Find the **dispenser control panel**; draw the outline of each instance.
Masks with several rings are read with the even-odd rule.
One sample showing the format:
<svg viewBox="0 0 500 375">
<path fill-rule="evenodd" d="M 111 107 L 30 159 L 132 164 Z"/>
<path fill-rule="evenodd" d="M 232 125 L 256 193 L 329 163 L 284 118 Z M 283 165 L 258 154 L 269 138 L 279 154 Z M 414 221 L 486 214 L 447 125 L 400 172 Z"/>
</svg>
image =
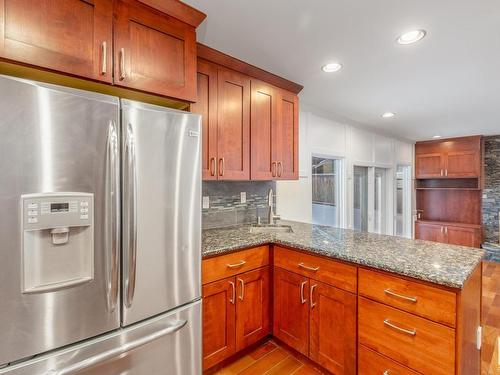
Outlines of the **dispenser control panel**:
<svg viewBox="0 0 500 375">
<path fill-rule="evenodd" d="M 28 194 L 22 196 L 23 218 L 24 230 L 35 230 L 59 227 L 85 226 L 92 225 L 93 219 L 93 194 L 87 193 L 50 193 L 46 194 Z"/>
</svg>

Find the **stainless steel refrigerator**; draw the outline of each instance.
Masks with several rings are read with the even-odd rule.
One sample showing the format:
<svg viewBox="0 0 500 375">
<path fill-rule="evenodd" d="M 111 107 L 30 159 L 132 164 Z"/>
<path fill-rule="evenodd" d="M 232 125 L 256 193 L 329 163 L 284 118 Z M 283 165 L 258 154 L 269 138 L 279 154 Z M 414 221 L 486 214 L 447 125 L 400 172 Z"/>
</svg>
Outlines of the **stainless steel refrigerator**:
<svg viewBox="0 0 500 375">
<path fill-rule="evenodd" d="M 91 374 L 96 375 L 201 374 L 201 304 L 200 300 L 201 220 L 200 116 L 192 114 L 89 92 L 0 76 L 0 374 Z"/>
</svg>

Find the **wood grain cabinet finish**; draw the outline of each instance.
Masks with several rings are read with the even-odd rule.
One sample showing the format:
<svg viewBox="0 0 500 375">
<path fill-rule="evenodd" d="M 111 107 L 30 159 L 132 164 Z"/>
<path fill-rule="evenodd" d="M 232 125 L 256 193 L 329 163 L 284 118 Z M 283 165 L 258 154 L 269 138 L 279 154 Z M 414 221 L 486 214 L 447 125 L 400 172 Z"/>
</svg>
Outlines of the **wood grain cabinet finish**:
<svg viewBox="0 0 500 375">
<path fill-rule="evenodd" d="M 445 326 L 359 296 L 358 303 L 358 337 L 359 343 L 417 371 L 424 374 L 448 375 L 455 373 L 455 330 Z"/>
<path fill-rule="evenodd" d="M 236 296 L 235 283 L 235 278 L 233 277 L 207 284 L 202 286 L 203 309 L 202 315 L 203 333 L 203 368 L 207 369 L 211 367 L 235 353 L 236 348 L 235 331 L 236 318 L 235 309 L 235 301 Z"/>
<path fill-rule="evenodd" d="M 419 239 L 462 246 L 480 248 L 481 244 L 481 238 L 480 227 L 476 225 L 466 226 L 455 225 L 447 223 L 429 223 L 418 221 L 415 224 L 415 237 Z"/>
<path fill-rule="evenodd" d="M 308 356 L 309 350 L 309 278 L 275 267 L 273 277 L 274 289 L 273 310 L 274 308 L 273 321 L 273 335 L 288 345 L 304 355 Z"/>
<path fill-rule="evenodd" d="M 276 148 L 277 170 L 277 179 L 287 180 L 298 179 L 299 168 L 298 163 L 298 96 L 284 90 L 279 90 L 278 99 L 277 119 L 276 124 L 276 140 L 273 142 Z"/>
<path fill-rule="evenodd" d="M 6 59 L 100 81 L 112 83 L 112 38 L 113 2 L 108 0 L 68 0 L 64 1 L 40 0 L 34 2 L 30 0 L 0 0 L 0 57 Z"/>
<path fill-rule="evenodd" d="M 358 374 L 361 375 L 418 375 L 418 373 L 411 370 L 367 348 L 360 344 L 358 352 Z"/>
<path fill-rule="evenodd" d="M 250 78 L 240 73 L 220 67 L 218 67 L 218 126 L 217 139 L 218 161 L 218 180 L 250 180 Z"/>
<path fill-rule="evenodd" d="M 356 375 L 356 320 L 357 306 L 356 295 L 311 279 L 310 284 L 309 302 L 310 308 L 310 340 L 309 357 L 334 374 Z"/>
<path fill-rule="evenodd" d="M 217 79 L 217 65 L 198 59 L 197 88 L 197 101 L 190 106 L 191 112 L 200 114 L 202 118 L 202 176 L 203 180 L 216 180 L 218 177 L 217 168 L 218 164 L 217 137 L 217 104 L 218 106 L 217 95 L 218 82 Z"/>
<path fill-rule="evenodd" d="M 158 94 L 192 102 L 196 101 L 196 35 L 195 28 L 187 24 L 134 0 L 115 0 L 114 48 L 114 83 L 120 86 Z"/>
<path fill-rule="evenodd" d="M 415 237 L 418 239 L 442 243 L 446 243 L 446 237 L 444 231 L 443 226 L 439 224 L 432 224 L 417 222 L 415 225 Z"/>
<path fill-rule="evenodd" d="M 241 350 L 255 343 L 270 334 L 271 330 L 270 308 L 271 296 L 271 284 L 270 286 L 271 275 L 270 266 L 258 269 L 241 274 L 236 277 L 236 350 Z"/>
<path fill-rule="evenodd" d="M 474 247 L 479 248 L 481 245 L 481 235 L 479 229 L 475 228 L 463 227 L 447 225 L 446 227 L 447 241 L 448 244 L 458 245 L 470 247 Z"/>
</svg>

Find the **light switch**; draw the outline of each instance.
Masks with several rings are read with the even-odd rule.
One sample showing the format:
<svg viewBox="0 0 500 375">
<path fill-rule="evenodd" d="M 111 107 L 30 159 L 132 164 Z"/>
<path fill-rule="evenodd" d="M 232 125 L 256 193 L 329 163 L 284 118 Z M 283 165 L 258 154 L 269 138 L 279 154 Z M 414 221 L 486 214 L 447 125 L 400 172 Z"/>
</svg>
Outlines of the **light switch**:
<svg viewBox="0 0 500 375">
<path fill-rule="evenodd" d="M 202 208 L 204 209 L 208 209 L 210 207 L 209 196 L 203 196 L 202 199 Z"/>
<path fill-rule="evenodd" d="M 246 192 L 241 192 L 240 195 L 240 203 L 246 203 Z"/>
</svg>

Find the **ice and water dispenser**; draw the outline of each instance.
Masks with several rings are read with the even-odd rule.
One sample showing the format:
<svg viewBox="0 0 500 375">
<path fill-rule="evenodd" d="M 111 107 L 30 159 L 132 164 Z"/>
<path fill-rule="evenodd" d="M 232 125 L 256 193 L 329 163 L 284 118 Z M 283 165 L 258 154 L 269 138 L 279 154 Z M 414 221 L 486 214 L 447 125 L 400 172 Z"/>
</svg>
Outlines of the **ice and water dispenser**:
<svg viewBox="0 0 500 375">
<path fill-rule="evenodd" d="M 29 194 L 21 196 L 23 239 L 22 253 L 23 271 L 23 293 L 31 293 L 44 292 L 63 288 L 91 281 L 94 276 L 94 236 L 93 217 L 94 209 L 93 194 L 87 193 L 49 193 L 47 194 Z"/>
</svg>

